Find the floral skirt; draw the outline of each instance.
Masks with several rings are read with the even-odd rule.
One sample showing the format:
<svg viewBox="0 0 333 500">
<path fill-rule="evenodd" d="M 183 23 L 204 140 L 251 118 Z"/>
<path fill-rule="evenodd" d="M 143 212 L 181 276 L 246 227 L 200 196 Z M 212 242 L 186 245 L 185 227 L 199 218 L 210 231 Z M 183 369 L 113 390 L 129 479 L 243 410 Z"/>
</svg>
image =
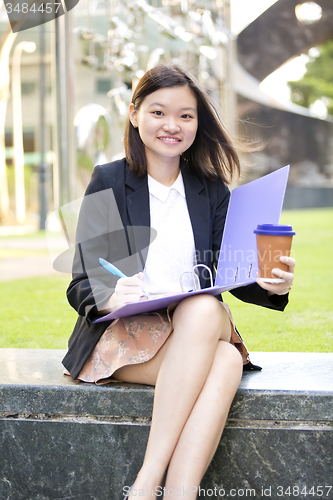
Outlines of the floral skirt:
<svg viewBox="0 0 333 500">
<path fill-rule="evenodd" d="M 117 369 L 127 365 L 142 363 L 152 359 L 168 338 L 173 331 L 172 316 L 175 304 L 166 310 L 126 317 L 114 320 L 104 332 L 85 364 L 78 377 L 81 381 L 99 384 L 104 384 L 118 381 L 111 377 Z M 249 354 L 246 347 L 236 329 L 231 313 L 227 304 L 221 302 L 221 307 L 225 308 L 229 316 L 232 328 L 232 333 L 230 341 L 241 353 L 244 365 L 249 362 Z"/>
</svg>

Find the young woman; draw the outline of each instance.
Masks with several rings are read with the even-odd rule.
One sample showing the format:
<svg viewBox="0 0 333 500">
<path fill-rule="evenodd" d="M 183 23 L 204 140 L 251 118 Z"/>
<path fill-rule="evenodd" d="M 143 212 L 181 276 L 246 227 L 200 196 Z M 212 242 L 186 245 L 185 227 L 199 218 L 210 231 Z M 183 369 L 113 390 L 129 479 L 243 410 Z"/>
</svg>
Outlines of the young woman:
<svg viewBox="0 0 333 500">
<path fill-rule="evenodd" d="M 68 300 L 80 315 L 69 343 L 69 350 L 63 362 L 73 378 L 93 382 L 114 380 L 155 386 L 154 406 L 150 433 L 143 464 L 130 491 L 126 495 L 128 499 L 153 497 L 167 469 L 164 498 L 170 498 L 192 487 L 192 500 L 196 498 L 193 487 L 198 487 L 219 443 L 231 403 L 241 379 L 243 363 L 249 366 L 245 347 L 236 331 L 227 306 L 217 297 L 203 294 L 187 298 L 166 310 L 124 318 L 110 322 L 92 323 L 93 318 L 145 297 L 143 293 L 158 294 L 180 292 L 180 275 L 192 272 L 193 264 L 202 263 L 212 269 L 217 263 L 217 253 L 220 247 L 229 198 L 228 182 L 240 169 L 238 156 L 225 131 L 218 114 L 206 94 L 190 74 L 176 66 L 163 65 L 148 71 L 142 78 L 134 91 L 125 136 L 126 159 L 95 167 L 85 198 L 93 201 L 82 206 L 78 232 L 83 228 L 96 238 L 80 237 L 72 281 L 68 289 Z M 283 311 L 288 301 L 288 293 L 293 283 L 294 259 L 281 257 L 289 272 L 276 269 L 275 274 L 286 281 L 275 285 L 266 283 L 259 278 L 256 283 L 234 290 L 233 294 L 244 301 Z M 124 261 L 122 271 L 129 276 L 107 283 L 106 272 L 98 263 L 99 256 L 114 263 Z M 124 231 L 112 225 L 115 218 L 107 203 L 95 203 L 107 189 L 112 192 Z M 154 228 L 157 232 L 156 239 L 150 238 L 142 228 Z M 202 288 L 209 285 L 202 274 L 200 281 Z M 127 255 L 120 255 L 124 248 L 120 239 L 125 243 Z M 141 258 L 150 241 L 148 252 Z"/>
</svg>

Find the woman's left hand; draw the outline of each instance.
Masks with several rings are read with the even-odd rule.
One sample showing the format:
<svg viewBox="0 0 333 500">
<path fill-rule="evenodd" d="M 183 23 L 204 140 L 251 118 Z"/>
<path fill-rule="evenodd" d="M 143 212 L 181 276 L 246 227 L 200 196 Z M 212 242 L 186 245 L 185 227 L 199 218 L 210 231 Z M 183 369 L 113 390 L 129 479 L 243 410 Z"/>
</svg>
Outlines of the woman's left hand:
<svg viewBox="0 0 333 500">
<path fill-rule="evenodd" d="M 295 261 L 293 258 L 285 256 L 281 256 L 280 261 L 288 266 L 288 271 L 282 271 L 281 269 L 275 268 L 271 271 L 276 277 L 284 280 L 285 281 L 280 283 L 274 284 L 265 282 L 262 278 L 258 277 L 257 282 L 261 287 L 268 291 L 268 295 L 274 295 L 272 294 L 282 295 L 287 294 L 291 289 L 293 284 L 294 276 Z"/>
</svg>

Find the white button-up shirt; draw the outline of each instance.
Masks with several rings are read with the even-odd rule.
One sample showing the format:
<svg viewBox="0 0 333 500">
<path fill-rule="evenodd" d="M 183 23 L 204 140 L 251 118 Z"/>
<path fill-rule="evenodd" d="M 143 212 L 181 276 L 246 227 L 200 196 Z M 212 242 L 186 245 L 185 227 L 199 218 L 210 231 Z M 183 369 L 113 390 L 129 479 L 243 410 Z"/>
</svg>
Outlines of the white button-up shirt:
<svg viewBox="0 0 333 500">
<path fill-rule="evenodd" d="M 192 227 L 186 201 L 183 179 L 180 172 L 175 182 L 169 187 L 158 182 L 148 174 L 148 183 L 150 202 L 150 211 L 151 227 L 157 231 L 156 239 L 151 242 L 148 252 L 144 273 L 145 290 L 154 295 L 173 293 L 178 293 L 182 291 L 180 282 L 182 274 L 186 272 L 182 279 L 185 291 L 193 289 L 192 270 L 196 263 L 195 254 L 195 245 Z"/>
</svg>

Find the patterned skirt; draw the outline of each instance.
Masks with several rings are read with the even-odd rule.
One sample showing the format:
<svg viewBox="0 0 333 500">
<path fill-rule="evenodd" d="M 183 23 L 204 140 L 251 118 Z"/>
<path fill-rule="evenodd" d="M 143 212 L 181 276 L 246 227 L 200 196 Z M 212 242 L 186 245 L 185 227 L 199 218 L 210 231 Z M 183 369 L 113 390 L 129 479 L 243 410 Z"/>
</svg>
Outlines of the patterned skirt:
<svg viewBox="0 0 333 500">
<path fill-rule="evenodd" d="M 126 317 L 114 320 L 104 332 L 77 378 L 82 381 L 98 384 L 105 384 L 111 382 L 118 382 L 118 380 L 112 377 L 115 371 L 123 366 L 145 362 L 154 357 L 173 331 L 172 316 L 175 304 L 166 310 Z M 244 365 L 249 362 L 249 354 L 246 347 L 236 329 L 231 313 L 227 304 L 221 302 L 221 307 L 225 308 L 229 316 L 232 328 L 232 332 L 230 341 L 241 353 Z"/>
</svg>

